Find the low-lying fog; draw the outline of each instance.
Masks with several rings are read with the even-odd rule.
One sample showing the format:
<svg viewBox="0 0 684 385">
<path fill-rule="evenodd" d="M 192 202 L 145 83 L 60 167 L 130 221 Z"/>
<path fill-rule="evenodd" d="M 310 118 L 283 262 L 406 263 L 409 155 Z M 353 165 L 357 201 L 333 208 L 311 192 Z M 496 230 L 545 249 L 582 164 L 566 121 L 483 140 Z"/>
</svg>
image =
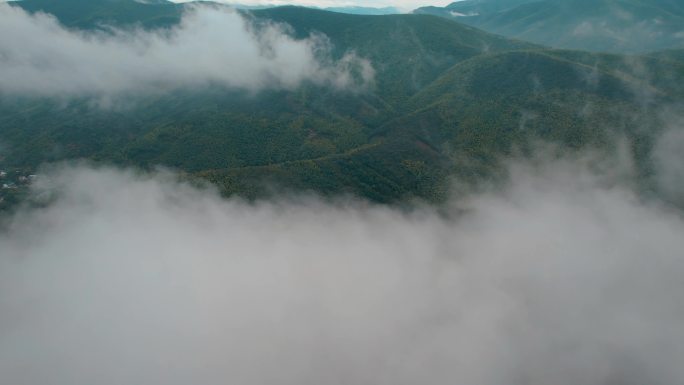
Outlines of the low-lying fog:
<svg viewBox="0 0 684 385">
<path fill-rule="evenodd" d="M 106 102 L 128 96 L 159 93 L 181 88 L 217 86 L 254 91 L 276 88 L 294 89 L 306 81 L 347 90 L 361 89 L 373 81 L 374 72 L 370 63 L 351 52 L 334 61 L 330 54 L 331 46 L 326 36 L 315 34 L 305 39 L 293 39 L 288 32 L 289 26 L 272 23 L 257 28 L 250 19 L 227 7 L 191 6 L 184 14 L 180 24 L 170 29 L 153 30 L 109 28 L 108 32 L 72 30 L 63 26 L 51 15 L 40 13 L 31 15 L 21 9 L 0 3 L 0 95 L 22 96 L 67 97 L 92 96 Z"/>
<path fill-rule="evenodd" d="M 343 198 L 335 204 L 308 197 L 250 204 L 178 183 L 170 174 L 142 175 L 116 169 L 70 166 L 50 170 L 48 184 L 60 194 L 48 207 L 19 210 L 0 236 L 0 382 L 14 385 L 225 384 L 354 384 L 575 385 L 580 384 L 637 385 L 678 384 L 684 379 L 684 297 L 684 222 L 681 212 L 665 203 L 640 199 L 623 181 L 629 168 L 587 156 L 547 162 L 518 162 L 511 166 L 507 187 L 453 200 L 444 214 L 427 207 L 407 211 Z M 682 159 L 680 150 L 661 155 L 669 163 Z"/>
</svg>

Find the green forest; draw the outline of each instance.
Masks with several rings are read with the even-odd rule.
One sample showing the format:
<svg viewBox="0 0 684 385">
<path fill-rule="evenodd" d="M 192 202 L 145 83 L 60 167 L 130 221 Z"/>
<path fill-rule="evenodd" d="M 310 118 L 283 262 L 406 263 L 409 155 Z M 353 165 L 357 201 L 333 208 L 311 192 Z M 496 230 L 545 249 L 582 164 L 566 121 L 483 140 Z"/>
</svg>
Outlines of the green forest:
<svg viewBox="0 0 684 385">
<path fill-rule="evenodd" d="M 260 23 L 286 23 L 293 38 L 302 39 L 315 34 L 325 34 L 331 43 L 333 60 L 350 52 L 369 61 L 375 71 L 373 82 L 355 93 L 308 82 L 292 90 L 268 90 L 252 93 L 217 86 L 200 89 L 181 89 L 163 95 L 131 96 L 126 106 L 96 107 L 88 97 L 70 98 L 0 96 L 0 168 L 12 175 L 32 175 L 44 164 L 72 160 L 154 169 L 160 166 L 179 171 L 185 178 L 212 181 L 224 194 L 255 198 L 266 196 L 276 189 L 311 191 L 325 195 L 353 194 L 378 202 L 400 202 L 416 199 L 441 201 L 455 179 L 466 183 L 496 176 L 510 155 L 528 153 L 541 142 L 558 144 L 567 151 L 596 148 L 612 152 L 615 137 L 626 137 L 634 150 L 643 184 L 648 189 L 650 147 L 661 126 L 662 105 L 675 106 L 684 98 L 684 54 L 674 46 L 666 50 L 632 54 L 558 49 L 492 34 L 450 19 L 426 14 L 378 15 L 355 15 L 290 6 L 243 12 L 257 29 Z M 165 2 L 146 4 L 132 1 L 26 0 L 14 4 L 31 12 L 50 12 L 64 25 L 77 30 L 97 30 L 113 24 L 120 28 L 166 29 L 179 22 L 184 6 Z M 20 189 L 5 190 L 5 205 L 15 201 Z M 74 2 L 83 6 L 72 13 Z"/>
</svg>

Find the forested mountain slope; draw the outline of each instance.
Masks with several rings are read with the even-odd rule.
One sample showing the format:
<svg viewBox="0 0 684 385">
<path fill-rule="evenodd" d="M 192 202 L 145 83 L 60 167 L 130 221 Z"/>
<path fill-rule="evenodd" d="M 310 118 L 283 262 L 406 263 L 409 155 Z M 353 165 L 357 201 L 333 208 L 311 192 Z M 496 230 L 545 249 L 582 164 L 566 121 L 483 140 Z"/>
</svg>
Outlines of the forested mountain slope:
<svg viewBox="0 0 684 385">
<path fill-rule="evenodd" d="M 453 3 L 446 7 L 427 7 L 419 8 L 414 12 L 438 15 L 509 37 L 516 38 L 554 47 L 598 51 L 637 53 L 684 47 L 684 3 L 676 0 L 478 0 L 467 0 Z"/>
<path fill-rule="evenodd" d="M 445 196 L 454 175 L 469 181 L 495 174 L 502 159 L 516 151 L 524 151 L 542 139 L 572 149 L 596 147 L 611 151 L 612 137 L 627 136 L 643 162 L 639 167 L 646 176 L 652 135 L 658 128 L 657 105 L 680 102 L 684 96 L 684 66 L 677 51 L 641 56 L 609 55 L 547 49 L 517 40 L 509 40 L 442 18 L 426 15 L 350 15 L 296 7 L 281 7 L 248 13 L 256 28 L 265 21 L 290 24 L 292 34 L 299 39 L 315 34 L 326 35 L 335 58 L 351 52 L 370 61 L 375 71 L 374 81 L 362 90 L 348 91 L 307 83 L 295 89 L 265 90 L 253 93 L 218 86 L 136 97 L 123 108 L 101 108 L 85 97 L 58 101 L 53 98 L 3 97 L 0 104 L 0 142 L 4 143 L 0 167 L 33 171 L 43 163 L 71 159 L 83 159 L 141 167 L 167 166 L 216 183 L 224 193 L 255 197 L 271 192 L 274 186 L 329 194 L 352 193 L 380 202 L 394 202 L 414 197 L 437 201 Z M 130 25 L 166 26 L 158 21 L 180 9 L 171 4 L 143 5 L 146 12 L 121 11 L 120 1 L 98 0 L 103 7 L 111 2 L 112 14 L 121 13 L 119 29 Z M 87 29 L 102 23 L 99 18 L 75 21 L 58 9 L 53 11 L 67 25 Z M 57 2 L 26 0 L 20 6 L 39 4 L 50 13 Z"/>
</svg>

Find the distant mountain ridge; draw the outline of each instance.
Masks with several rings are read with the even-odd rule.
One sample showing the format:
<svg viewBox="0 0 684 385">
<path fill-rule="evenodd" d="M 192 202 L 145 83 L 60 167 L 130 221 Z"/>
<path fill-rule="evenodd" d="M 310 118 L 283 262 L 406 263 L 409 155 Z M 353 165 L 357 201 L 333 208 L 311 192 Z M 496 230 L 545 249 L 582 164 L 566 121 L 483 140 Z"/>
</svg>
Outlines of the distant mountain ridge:
<svg viewBox="0 0 684 385">
<path fill-rule="evenodd" d="M 397 14 L 401 13 L 399 9 L 395 7 L 382 7 L 378 8 L 370 7 L 360 7 L 358 6 L 354 7 L 351 6 L 347 7 L 331 7 L 323 8 L 324 10 L 329 11 L 343 13 L 365 15 L 380 15 Z"/>
<path fill-rule="evenodd" d="M 453 3 L 445 7 L 422 7 L 413 12 L 431 14 L 448 18 L 498 34 L 558 48 L 589 50 L 593 51 L 639 53 L 672 48 L 684 48 L 684 2 L 677 0 L 467 0 Z"/>
</svg>

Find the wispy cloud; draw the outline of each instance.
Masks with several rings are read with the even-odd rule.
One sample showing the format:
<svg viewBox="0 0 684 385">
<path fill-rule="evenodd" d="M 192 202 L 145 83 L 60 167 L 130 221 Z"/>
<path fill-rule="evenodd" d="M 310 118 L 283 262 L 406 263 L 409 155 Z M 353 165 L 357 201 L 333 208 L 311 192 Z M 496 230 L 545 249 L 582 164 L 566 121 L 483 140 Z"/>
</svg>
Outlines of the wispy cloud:
<svg viewBox="0 0 684 385">
<path fill-rule="evenodd" d="M 350 53 L 338 60 L 330 58 L 330 44 L 324 36 L 313 36 L 299 41 L 287 35 L 287 26 L 272 24 L 257 28 L 241 15 L 229 9 L 203 6 L 191 7 L 184 15 L 180 25 L 170 30 L 156 31 L 112 29 L 108 32 L 88 32 L 65 29 L 51 16 L 44 14 L 29 15 L 20 9 L 0 4 L 0 94 L 39 96 L 96 96 L 105 97 L 162 92 L 183 87 L 202 87 L 212 85 L 256 91 L 268 88 L 294 88 L 306 81 L 343 89 L 361 87 L 372 79 L 373 71 L 370 63 Z"/>
</svg>

